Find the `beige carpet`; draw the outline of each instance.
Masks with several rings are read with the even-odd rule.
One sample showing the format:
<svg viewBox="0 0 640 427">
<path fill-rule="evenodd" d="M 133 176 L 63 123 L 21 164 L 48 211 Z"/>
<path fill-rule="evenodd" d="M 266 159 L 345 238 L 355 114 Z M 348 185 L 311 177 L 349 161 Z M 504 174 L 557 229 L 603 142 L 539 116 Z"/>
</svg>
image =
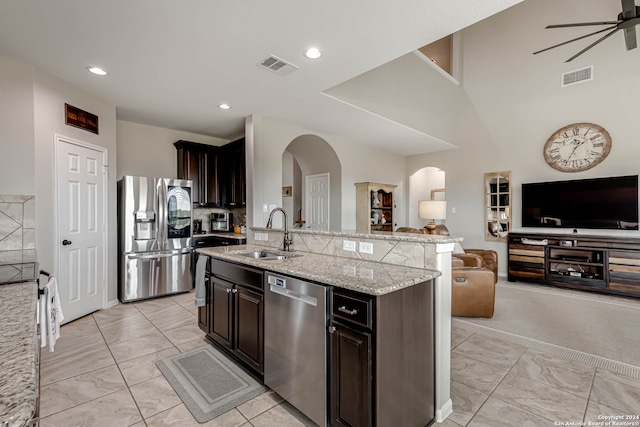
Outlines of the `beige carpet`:
<svg viewBox="0 0 640 427">
<path fill-rule="evenodd" d="M 634 299 L 537 285 L 521 282 L 512 283 L 501 279 L 496 286 L 496 298 L 495 313 L 493 319 L 475 318 L 454 318 L 458 321 L 466 322 L 587 353 L 640 368 L 640 299 Z"/>
</svg>

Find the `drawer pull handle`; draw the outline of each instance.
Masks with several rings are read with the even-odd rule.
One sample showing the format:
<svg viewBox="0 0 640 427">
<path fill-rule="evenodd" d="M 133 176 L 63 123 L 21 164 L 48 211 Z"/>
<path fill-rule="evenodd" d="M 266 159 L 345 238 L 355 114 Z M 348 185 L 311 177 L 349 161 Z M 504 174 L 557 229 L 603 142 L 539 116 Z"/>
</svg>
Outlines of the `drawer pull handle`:
<svg viewBox="0 0 640 427">
<path fill-rule="evenodd" d="M 350 315 L 355 315 L 359 312 L 357 311 L 359 310 L 355 309 L 350 310 L 345 307 L 347 306 L 342 306 L 338 308 L 339 311 Z"/>
</svg>

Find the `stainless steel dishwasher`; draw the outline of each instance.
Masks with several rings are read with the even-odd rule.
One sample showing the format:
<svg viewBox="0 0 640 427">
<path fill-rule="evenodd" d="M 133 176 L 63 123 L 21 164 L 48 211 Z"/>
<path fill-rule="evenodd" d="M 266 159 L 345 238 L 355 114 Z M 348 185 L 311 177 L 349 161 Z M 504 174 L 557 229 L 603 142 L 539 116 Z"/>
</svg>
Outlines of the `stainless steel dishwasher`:
<svg viewBox="0 0 640 427">
<path fill-rule="evenodd" d="M 265 277 L 265 338 L 264 383 L 321 427 L 327 426 L 327 324 L 328 320 L 327 301 L 327 287 L 268 272 Z"/>
</svg>

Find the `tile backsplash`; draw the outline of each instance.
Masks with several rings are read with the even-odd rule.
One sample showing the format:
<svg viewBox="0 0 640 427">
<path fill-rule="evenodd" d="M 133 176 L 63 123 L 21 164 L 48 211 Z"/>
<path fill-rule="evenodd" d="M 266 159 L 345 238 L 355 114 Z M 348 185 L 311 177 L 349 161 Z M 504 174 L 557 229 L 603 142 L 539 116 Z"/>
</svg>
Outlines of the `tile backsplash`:
<svg viewBox="0 0 640 427">
<path fill-rule="evenodd" d="M 35 196 L 29 195 L 0 195 L 0 263 L 6 264 L 11 263 L 30 262 L 36 259 L 35 245 L 36 241 L 35 228 Z"/>
<path fill-rule="evenodd" d="M 246 208 L 236 208 L 232 209 L 216 208 L 194 208 L 192 213 L 193 219 L 201 219 L 202 221 L 203 231 L 210 231 L 210 214 L 214 212 L 230 212 L 232 215 L 232 223 L 238 225 L 246 223 Z"/>
</svg>

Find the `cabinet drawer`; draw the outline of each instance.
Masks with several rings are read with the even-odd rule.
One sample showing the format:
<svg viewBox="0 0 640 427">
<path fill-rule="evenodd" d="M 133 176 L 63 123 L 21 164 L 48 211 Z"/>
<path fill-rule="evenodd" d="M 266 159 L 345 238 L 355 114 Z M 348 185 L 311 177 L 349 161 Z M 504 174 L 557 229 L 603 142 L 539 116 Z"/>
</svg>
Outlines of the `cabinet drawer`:
<svg viewBox="0 0 640 427">
<path fill-rule="evenodd" d="M 373 296 L 363 295 L 356 295 L 334 290 L 332 297 L 332 312 L 334 317 L 354 323 L 368 328 L 372 328 L 372 310 Z"/>
<path fill-rule="evenodd" d="M 216 276 L 224 278 L 234 283 L 252 287 L 263 291 L 263 271 L 253 269 L 212 258 L 211 261 L 211 273 Z"/>
</svg>

